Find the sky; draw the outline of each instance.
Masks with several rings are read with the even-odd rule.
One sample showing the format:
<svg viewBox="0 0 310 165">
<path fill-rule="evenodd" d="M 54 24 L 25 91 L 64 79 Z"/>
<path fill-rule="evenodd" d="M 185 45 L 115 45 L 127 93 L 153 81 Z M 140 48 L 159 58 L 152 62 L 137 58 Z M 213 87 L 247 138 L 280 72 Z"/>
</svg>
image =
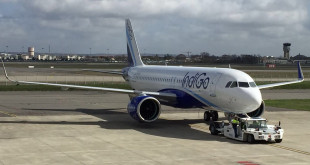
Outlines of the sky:
<svg viewBox="0 0 310 165">
<path fill-rule="evenodd" d="M 48 52 L 48 48 L 55 53 L 76 53 L 80 54 L 99 53 L 126 53 L 125 19 L 130 17 L 138 45 L 141 53 L 174 54 L 181 54 L 187 52 L 198 55 L 202 52 L 208 52 L 213 55 L 220 56 L 224 54 L 257 54 L 263 56 L 283 56 L 283 43 L 288 42 L 292 43 L 290 55 L 293 56 L 299 53 L 310 57 L 310 2 L 306 0 L 0 0 L 0 52 L 21 52 L 26 51 L 28 46 L 34 46 L 36 52 Z"/>
</svg>

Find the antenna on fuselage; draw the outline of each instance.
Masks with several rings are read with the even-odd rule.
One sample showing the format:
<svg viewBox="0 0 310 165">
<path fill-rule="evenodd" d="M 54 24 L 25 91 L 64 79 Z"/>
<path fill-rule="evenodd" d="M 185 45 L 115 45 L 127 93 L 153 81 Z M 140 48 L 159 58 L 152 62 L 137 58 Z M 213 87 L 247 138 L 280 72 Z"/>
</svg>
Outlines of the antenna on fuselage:
<svg viewBox="0 0 310 165">
<path fill-rule="evenodd" d="M 230 63 L 228 67 L 231 69 Z"/>
</svg>

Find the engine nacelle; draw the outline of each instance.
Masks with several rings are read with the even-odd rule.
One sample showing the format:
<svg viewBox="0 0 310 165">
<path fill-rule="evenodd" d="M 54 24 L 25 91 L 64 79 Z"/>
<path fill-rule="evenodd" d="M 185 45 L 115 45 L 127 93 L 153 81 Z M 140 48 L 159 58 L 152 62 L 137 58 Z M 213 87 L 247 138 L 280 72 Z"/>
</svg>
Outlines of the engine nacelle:
<svg viewBox="0 0 310 165">
<path fill-rule="evenodd" d="M 128 112 L 132 118 L 138 121 L 143 122 L 152 122 L 158 119 L 159 116 L 161 112 L 161 108 L 160 103 L 156 98 L 149 96 L 138 96 L 133 98 L 132 98 L 127 107 Z"/>
<path fill-rule="evenodd" d="M 258 106 L 260 107 L 255 110 L 249 113 L 247 113 L 248 116 L 253 117 L 259 117 L 263 114 L 265 109 L 265 104 L 263 100 L 261 104 L 262 105 Z"/>
</svg>

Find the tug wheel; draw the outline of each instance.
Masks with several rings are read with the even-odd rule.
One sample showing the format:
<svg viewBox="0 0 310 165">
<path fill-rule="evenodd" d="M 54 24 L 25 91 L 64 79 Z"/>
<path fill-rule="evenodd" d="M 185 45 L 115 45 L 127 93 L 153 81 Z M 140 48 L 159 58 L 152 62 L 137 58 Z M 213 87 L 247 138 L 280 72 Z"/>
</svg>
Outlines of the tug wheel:
<svg viewBox="0 0 310 165">
<path fill-rule="evenodd" d="M 282 139 L 275 139 L 276 144 L 277 143 L 281 143 L 282 141 Z"/>
<path fill-rule="evenodd" d="M 252 144 L 253 143 L 255 142 L 254 136 L 252 135 L 248 135 L 247 138 L 248 143 Z"/>
<path fill-rule="evenodd" d="M 212 135 L 218 135 L 218 131 L 216 129 L 216 125 L 213 123 L 211 123 L 209 127 L 209 129 Z"/>
</svg>

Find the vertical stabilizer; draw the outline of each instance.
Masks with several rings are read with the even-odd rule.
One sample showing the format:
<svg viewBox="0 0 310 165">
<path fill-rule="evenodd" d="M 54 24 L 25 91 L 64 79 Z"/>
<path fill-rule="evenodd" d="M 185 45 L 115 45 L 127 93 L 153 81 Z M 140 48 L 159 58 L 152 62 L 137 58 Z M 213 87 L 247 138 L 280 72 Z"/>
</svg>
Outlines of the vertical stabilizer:
<svg viewBox="0 0 310 165">
<path fill-rule="evenodd" d="M 141 57 L 138 48 L 135 38 L 134 33 L 132 28 L 131 23 L 129 19 L 126 19 L 125 23 L 126 25 L 126 32 L 127 44 L 127 48 L 128 62 L 129 66 L 137 66 L 144 65 L 141 59 Z"/>
<path fill-rule="evenodd" d="M 298 61 L 298 79 L 303 81 L 304 79 L 304 78 L 301 68 L 300 61 Z"/>
</svg>

